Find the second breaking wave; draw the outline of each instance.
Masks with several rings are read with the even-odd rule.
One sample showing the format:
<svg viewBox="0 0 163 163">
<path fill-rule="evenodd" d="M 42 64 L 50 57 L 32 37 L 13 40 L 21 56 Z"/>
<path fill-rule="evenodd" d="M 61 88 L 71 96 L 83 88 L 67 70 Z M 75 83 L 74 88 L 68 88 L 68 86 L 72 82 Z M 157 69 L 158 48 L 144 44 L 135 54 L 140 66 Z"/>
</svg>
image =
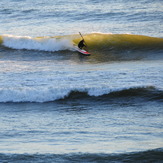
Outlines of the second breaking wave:
<svg viewBox="0 0 163 163">
<path fill-rule="evenodd" d="M 115 100 L 120 98 L 133 99 L 139 99 L 140 101 L 140 98 L 146 100 L 156 100 L 161 102 L 163 98 L 163 91 L 162 91 L 151 86 L 142 87 L 144 86 L 140 87 L 132 87 L 121 89 L 117 89 L 113 90 L 108 88 L 93 88 L 85 89 L 81 88 L 77 89 L 71 89 L 61 88 L 63 89 L 50 88 L 42 89 L 44 88 L 38 89 L 27 88 L 17 89 L 1 89 L 0 92 L 1 95 L 0 100 L 1 103 L 6 102 L 50 102 L 58 100 L 83 100 L 81 99 L 87 100 L 85 99 L 94 100 L 107 101 L 110 99 L 115 99 Z"/>
</svg>

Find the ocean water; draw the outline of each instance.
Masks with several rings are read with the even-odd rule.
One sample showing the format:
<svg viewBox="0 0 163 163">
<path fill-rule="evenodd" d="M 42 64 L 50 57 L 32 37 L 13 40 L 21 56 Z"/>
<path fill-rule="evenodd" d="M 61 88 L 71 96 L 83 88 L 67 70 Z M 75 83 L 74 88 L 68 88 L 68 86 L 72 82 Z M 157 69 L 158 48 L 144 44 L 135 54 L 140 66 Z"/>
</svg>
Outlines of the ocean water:
<svg viewBox="0 0 163 163">
<path fill-rule="evenodd" d="M 60 0 L 51 0 L 47 1 L 43 0 L 0 0 L 0 7 L 0 116 L 0 162 L 24 163 L 33 162 L 43 163 L 44 162 L 120 162 L 163 162 L 163 45 L 163 0 L 133 0 L 129 1 L 123 0 L 83 0 L 79 1 L 75 0 L 68 1 Z M 77 44 L 82 39 L 78 32 L 81 32 L 87 45 L 87 50 L 92 54 L 89 56 L 83 56 L 73 49 L 73 44 Z"/>
</svg>

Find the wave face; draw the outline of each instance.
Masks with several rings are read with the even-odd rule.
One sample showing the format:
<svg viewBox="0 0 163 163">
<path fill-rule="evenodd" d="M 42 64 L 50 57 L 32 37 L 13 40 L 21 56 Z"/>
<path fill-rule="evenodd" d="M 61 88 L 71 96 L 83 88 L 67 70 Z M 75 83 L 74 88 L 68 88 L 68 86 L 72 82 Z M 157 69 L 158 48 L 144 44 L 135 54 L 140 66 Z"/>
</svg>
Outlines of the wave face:
<svg viewBox="0 0 163 163">
<path fill-rule="evenodd" d="M 88 47 L 91 52 L 96 53 L 100 53 L 108 52 L 112 50 L 122 51 L 123 50 L 163 50 L 163 38 L 150 37 L 146 36 L 139 35 L 123 34 L 114 34 L 94 33 L 90 33 L 92 34 L 88 34 L 84 35 L 84 38 Z M 78 35 L 61 36 L 49 37 L 40 37 L 34 38 L 27 36 L 20 36 L 6 35 L 2 35 L 4 36 L 0 36 L 0 43 L 6 47 L 16 49 L 36 50 L 47 51 L 53 51 L 70 50 L 72 49 L 72 45 L 73 43 L 78 44 L 78 43 L 81 39 L 82 38 Z"/>
<path fill-rule="evenodd" d="M 107 34 L 97 33 L 93 33 L 91 34 L 85 35 L 85 39 L 89 47 L 92 49 L 98 50 L 99 49 L 103 51 L 108 51 L 113 49 L 118 50 L 135 50 L 133 49 L 142 50 L 163 49 L 163 38 L 150 37 L 141 35 L 122 34 Z M 77 42 L 77 40 L 74 41 Z"/>
</svg>

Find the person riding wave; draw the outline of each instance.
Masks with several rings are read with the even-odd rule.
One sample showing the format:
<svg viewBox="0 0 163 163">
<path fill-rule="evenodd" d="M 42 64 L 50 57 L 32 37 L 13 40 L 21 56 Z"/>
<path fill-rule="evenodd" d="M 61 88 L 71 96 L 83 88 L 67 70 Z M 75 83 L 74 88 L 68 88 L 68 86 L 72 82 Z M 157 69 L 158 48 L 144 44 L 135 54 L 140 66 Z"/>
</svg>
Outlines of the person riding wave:
<svg viewBox="0 0 163 163">
<path fill-rule="evenodd" d="M 81 50 L 83 47 L 86 47 L 84 40 L 85 39 L 81 40 L 78 44 L 78 46 Z"/>
</svg>

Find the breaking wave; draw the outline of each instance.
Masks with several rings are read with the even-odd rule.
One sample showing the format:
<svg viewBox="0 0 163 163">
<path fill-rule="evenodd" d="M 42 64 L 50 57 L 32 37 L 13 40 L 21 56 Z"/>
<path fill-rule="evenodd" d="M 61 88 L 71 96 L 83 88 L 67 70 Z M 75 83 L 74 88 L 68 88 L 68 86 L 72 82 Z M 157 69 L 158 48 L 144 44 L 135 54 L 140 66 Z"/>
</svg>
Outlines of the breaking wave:
<svg viewBox="0 0 163 163">
<path fill-rule="evenodd" d="M 163 91 L 157 89 L 151 86 L 144 86 L 140 87 L 131 87 L 118 89 L 102 88 L 71 88 L 59 88 L 61 89 L 53 88 L 28 88 L 12 89 L 8 88 L 8 89 L 1 88 L 0 93 L 1 94 L 0 98 L 0 102 L 42 102 L 50 102 L 58 100 L 65 100 L 84 99 L 89 99 L 89 100 L 93 99 L 97 100 L 98 99 L 102 100 L 115 99 L 120 97 L 126 98 L 127 96 L 127 99 L 135 97 L 135 98 L 139 98 L 139 97 L 150 100 L 158 100 L 162 101 L 163 97 Z"/>
<path fill-rule="evenodd" d="M 89 34 L 83 35 L 89 50 L 95 53 L 98 52 L 104 52 L 112 50 L 163 50 L 163 38 L 152 37 L 140 35 L 124 34 L 112 34 L 96 33 L 93 33 Z M 18 49 L 36 50 L 47 51 L 52 51 L 71 50 L 74 43 L 77 44 L 81 39 L 80 35 L 74 34 L 76 35 L 61 36 L 47 37 L 49 36 L 43 37 L 39 37 L 33 38 L 29 36 L 24 36 L 4 35 L 0 36 L 0 43 L 4 46 L 9 48 Z"/>
</svg>

